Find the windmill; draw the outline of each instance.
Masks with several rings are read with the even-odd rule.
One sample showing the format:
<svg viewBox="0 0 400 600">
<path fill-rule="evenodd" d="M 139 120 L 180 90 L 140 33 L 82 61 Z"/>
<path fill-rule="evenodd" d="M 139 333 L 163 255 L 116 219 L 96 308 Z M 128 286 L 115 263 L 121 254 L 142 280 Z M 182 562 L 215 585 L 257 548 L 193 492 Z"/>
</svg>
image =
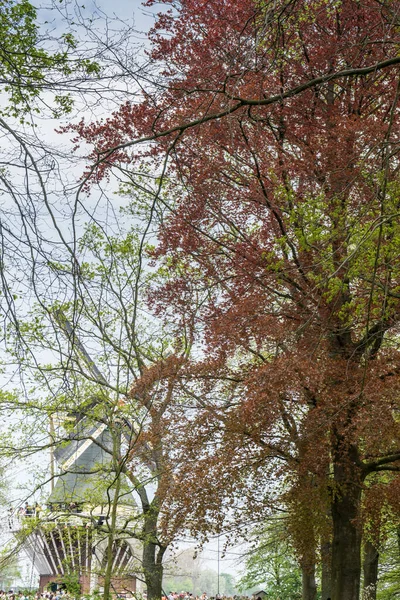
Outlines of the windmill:
<svg viewBox="0 0 400 600">
<path fill-rule="evenodd" d="M 54 462 L 58 465 L 59 474 L 47 500 L 46 509 L 26 514 L 23 520 L 25 525 L 32 523 L 31 532 L 24 538 L 23 547 L 35 567 L 39 571 L 41 591 L 49 585 L 56 586 L 72 578 L 79 584 L 82 593 L 91 593 L 101 588 L 106 565 L 112 569 L 111 587 L 117 594 L 138 592 L 135 574 L 138 569 L 138 543 L 122 530 L 137 517 L 137 508 L 126 478 L 113 470 L 112 457 L 116 432 L 120 439 L 118 443 L 129 442 L 133 432 L 138 431 L 138 424 L 124 419 L 115 422 L 115 428 L 111 431 L 109 421 L 101 416 L 93 418 L 79 412 L 52 417 L 50 430 L 53 438 L 63 437 L 65 441 L 54 450 L 52 458 L 52 473 L 55 473 Z M 108 385 L 106 380 L 76 335 L 71 324 L 60 310 L 53 314 L 56 322 L 71 343 L 74 350 L 84 361 L 95 381 L 102 385 Z M 99 404 L 99 400 L 94 399 L 91 405 L 92 413 Z M 112 523 L 110 506 L 115 507 Z M 62 432 L 67 421 L 68 434 Z M 121 533 L 115 533 L 121 525 Z"/>
</svg>

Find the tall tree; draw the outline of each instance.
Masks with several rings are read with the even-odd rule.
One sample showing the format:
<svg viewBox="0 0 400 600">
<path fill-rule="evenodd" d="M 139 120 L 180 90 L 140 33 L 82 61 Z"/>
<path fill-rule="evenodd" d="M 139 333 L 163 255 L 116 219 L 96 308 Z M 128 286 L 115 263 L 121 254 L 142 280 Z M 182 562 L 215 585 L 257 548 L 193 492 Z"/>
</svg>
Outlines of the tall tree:
<svg viewBox="0 0 400 600">
<path fill-rule="evenodd" d="M 152 34 L 152 60 L 163 68 L 163 87 L 139 105 L 125 105 L 104 123 L 75 126 L 80 136 L 96 145 L 96 163 L 88 175 L 101 177 L 112 164 L 136 165 L 139 144 L 146 142 L 142 155 L 164 174 L 168 169 L 167 195 L 157 194 L 156 200 L 172 212 L 161 223 L 158 256 L 165 256 L 171 280 L 158 295 L 159 308 L 175 305 L 176 320 L 187 321 L 191 312 L 201 339 L 206 341 L 209 355 L 219 360 L 223 371 L 233 361 L 242 365 L 244 393 L 235 418 L 245 419 L 252 438 L 273 437 L 284 431 L 294 448 L 299 483 L 304 476 L 311 496 L 318 488 L 328 499 L 333 534 L 331 571 L 333 600 L 359 600 L 361 531 L 359 520 L 363 486 L 373 472 L 399 470 L 400 448 L 397 418 L 399 381 L 397 337 L 399 323 L 398 188 L 399 85 L 397 52 L 399 3 L 395 1 L 300 1 L 177 2 L 163 1 L 171 9 L 161 14 Z M 192 297 L 202 295 L 201 311 Z"/>
</svg>

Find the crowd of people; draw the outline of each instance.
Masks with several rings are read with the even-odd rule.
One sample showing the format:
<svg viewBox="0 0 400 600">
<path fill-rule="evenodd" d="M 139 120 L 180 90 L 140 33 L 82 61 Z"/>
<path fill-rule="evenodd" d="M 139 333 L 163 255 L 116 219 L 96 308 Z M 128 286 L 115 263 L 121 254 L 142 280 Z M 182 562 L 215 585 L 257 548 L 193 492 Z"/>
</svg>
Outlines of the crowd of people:
<svg viewBox="0 0 400 600">
<path fill-rule="evenodd" d="M 17 592 L 12 590 L 6 591 L 0 589 L 0 600 L 76 600 L 76 598 L 63 589 L 54 591 L 36 592 L 27 592 L 19 591 Z M 169 595 L 162 595 L 162 600 L 250 600 L 248 596 L 226 596 L 218 594 L 214 596 L 208 596 L 206 592 L 200 595 L 195 595 L 189 592 L 183 592 L 179 593 L 173 592 L 169 592 Z M 145 592 L 143 595 L 137 594 L 137 600 L 147 600 L 147 596 Z M 117 598 L 126 598 L 126 595 L 122 595 Z M 82 600 L 89 598 L 86 596 L 82 596 Z M 257 600 L 261 600 L 259 597 Z"/>
<path fill-rule="evenodd" d="M 35 592 L 29 592 L 19 591 L 17 592 L 12 589 L 8 591 L 0 590 L 0 600 L 76 600 L 69 594 L 64 590 L 59 590 L 55 592 L 48 591 L 41 593 L 39 591 Z"/>
<path fill-rule="evenodd" d="M 34 504 L 30 504 L 26 501 L 25 504 L 21 506 L 16 510 L 10 507 L 8 511 L 8 519 L 9 529 L 13 531 L 15 524 L 15 519 L 21 520 L 19 519 L 26 517 L 35 517 L 39 518 L 42 508 L 36 501 Z"/>
<path fill-rule="evenodd" d="M 250 600 L 248 596 L 236 595 L 232 596 L 228 596 L 219 594 L 208 596 L 206 592 L 200 595 L 195 595 L 190 592 L 185 592 L 183 591 L 179 593 L 170 591 L 167 595 L 162 595 L 162 600 Z M 256 600 L 261 600 L 261 598 L 256 598 Z M 143 599 L 146 600 L 145 594 Z"/>
</svg>

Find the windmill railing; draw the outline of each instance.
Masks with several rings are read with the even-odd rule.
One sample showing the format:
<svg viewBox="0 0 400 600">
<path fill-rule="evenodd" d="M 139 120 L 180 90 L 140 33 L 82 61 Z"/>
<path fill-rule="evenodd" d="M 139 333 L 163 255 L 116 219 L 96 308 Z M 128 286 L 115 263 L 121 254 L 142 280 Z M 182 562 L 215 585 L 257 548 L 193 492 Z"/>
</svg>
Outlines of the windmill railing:
<svg viewBox="0 0 400 600">
<path fill-rule="evenodd" d="M 53 523 L 59 525 L 95 528 L 107 525 L 108 517 L 108 511 L 107 507 L 93 507 L 86 505 L 77 505 L 73 506 L 65 503 L 51 504 L 48 508 L 39 510 L 9 511 L 0 519 L 1 525 L 0 530 L 15 533 L 24 529 L 31 530 L 34 528 L 48 527 Z M 132 507 L 121 505 L 118 509 L 117 523 L 126 523 L 127 519 L 131 518 L 135 518 Z"/>
</svg>

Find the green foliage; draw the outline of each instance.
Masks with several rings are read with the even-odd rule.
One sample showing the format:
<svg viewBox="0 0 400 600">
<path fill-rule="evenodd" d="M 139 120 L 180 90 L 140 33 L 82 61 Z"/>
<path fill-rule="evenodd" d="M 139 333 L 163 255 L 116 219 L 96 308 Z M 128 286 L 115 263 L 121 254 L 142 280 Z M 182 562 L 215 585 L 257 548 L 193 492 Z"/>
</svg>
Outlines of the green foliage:
<svg viewBox="0 0 400 600">
<path fill-rule="evenodd" d="M 63 576 L 61 581 L 65 586 L 68 593 L 72 595 L 72 597 L 79 597 L 81 590 L 81 586 L 79 580 L 79 573 L 72 571 L 70 572 L 66 572 Z"/>
<path fill-rule="evenodd" d="M 201 556 L 193 556 L 193 551 L 188 549 L 180 553 L 172 559 L 166 561 L 164 567 L 163 588 L 165 592 L 174 591 L 179 592 L 184 591 L 188 591 L 196 595 L 200 595 L 205 591 L 210 595 L 215 595 L 219 588 L 220 594 L 227 595 L 233 595 L 235 592 L 235 583 L 231 575 L 224 573 L 220 573 L 219 584 L 218 587 L 218 575 L 216 571 L 209 568 L 205 568 Z"/>
<path fill-rule="evenodd" d="M 202 569 L 195 566 L 191 568 L 177 568 L 174 573 L 165 575 L 163 579 L 163 588 L 165 592 L 174 591 L 178 592 L 187 591 L 199 596 L 206 591 L 210 595 L 216 595 L 219 588 L 220 595 L 231 596 L 236 593 L 236 588 L 233 576 L 227 573 L 220 573 L 218 583 L 218 575 L 216 571 L 212 569 Z"/>
<path fill-rule="evenodd" d="M 240 590 L 246 590 L 261 586 L 268 594 L 268 600 L 297 600 L 301 598 L 301 572 L 294 558 L 294 553 L 287 539 L 287 534 L 280 524 L 269 527 L 256 538 L 254 548 L 246 560 L 246 571 L 237 584 Z"/>
<path fill-rule="evenodd" d="M 383 549 L 380 554 L 379 567 L 378 587 L 377 590 L 377 600 L 397 600 L 400 596 L 400 530 L 389 535 Z"/>
<path fill-rule="evenodd" d="M 227 596 L 232 596 L 236 591 L 236 584 L 234 578 L 231 574 L 225 573 L 221 573 L 220 576 L 220 593 L 221 593 Z"/>
<path fill-rule="evenodd" d="M 6 551 L 2 551 L 0 554 L 0 588 L 4 590 L 5 589 L 9 589 L 13 585 L 15 580 L 20 578 L 21 576 L 20 568 L 18 562 L 18 556 L 14 553 L 11 554 Z"/>
<path fill-rule="evenodd" d="M 0 0 L 0 79 L 4 85 L 2 89 L 8 96 L 8 105 L 0 111 L 0 115 L 17 117 L 23 122 L 25 113 L 33 111 L 39 112 L 35 102 L 43 89 L 48 89 L 52 87 L 51 74 L 55 72 L 65 76 L 80 70 L 87 74 L 98 75 L 100 69 L 98 64 L 86 59 L 71 61 L 69 55 L 71 51 L 76 49 L 76 41 L 70 33 L 61 36 L 62 44 L 60 49 L 56 52 L 52 52 L 46 49 L 42 41 L 37 20 L 37 12 L 34 6 L 27 0 Z M 55 117 L 71 112 L 72 100 L 69 94 L 56 95 L 54 99 L 55 107 L 53 111 Z"/>
<path fill-rule="evenodd" d="M 44 50 L 38 47 L 39 34 L 36 22 L 36 9 L 26 0 L 15 2 L 11 0 L 0 0 L 0 75 L 7 83 L 4 89 L 9 95 L 10 105 L 5 111 L 16 116 L 27 108 L 31 100 L 38 95 L 39 88 L 43 83 L 46 70 L 60 60 L 60 57 L 53 58 Z"/>
</svg>

